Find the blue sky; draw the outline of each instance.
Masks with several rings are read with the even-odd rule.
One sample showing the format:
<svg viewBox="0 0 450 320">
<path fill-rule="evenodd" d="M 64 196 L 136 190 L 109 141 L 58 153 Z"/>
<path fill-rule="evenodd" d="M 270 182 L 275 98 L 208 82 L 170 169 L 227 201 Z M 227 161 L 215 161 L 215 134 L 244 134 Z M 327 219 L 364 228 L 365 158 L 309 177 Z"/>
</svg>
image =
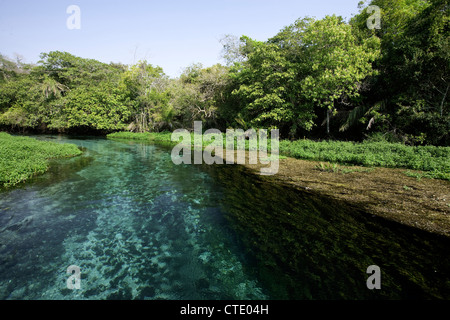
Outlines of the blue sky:
<svg viewBox="0 0 450 320">
<path fill-rule="evenodd" d="M 320 18 L 326 15 L 336 14 L 348 18 L 358 13 L 357 3 L 361 0 L 294 0 L 193 0 L 189 1 L 169 0 L 126 0 L 45 0 L 35 1 L 13 0 L 0 0 L 0 53 L 13 58 L 15 54 L 20 54 L 26 62 L 36 63 L 39 59 L 39 53 L 57 50 L 69 52 L 80 57 L 96 59 L 103 62 L 118 62 L 129 64 L 145 59 L 151 64 L 161 66 L 168 75 L 175 77 L 186 67 L 193 63 L 201 63 L 206 66 L 224 62 L 220 59 L 221 47 L 219 40 L 226 34 L 238 36 L 244 35 L 263 41 L 273 36 L 285 26 L 292 24 L 296 19 L 308 16 Z M 70 15 L 65 11 L 69 5 L 78 5 L 81 11 L 81 30 L 71 30 L 66 27 L 66 22 Z"/>
</svg>

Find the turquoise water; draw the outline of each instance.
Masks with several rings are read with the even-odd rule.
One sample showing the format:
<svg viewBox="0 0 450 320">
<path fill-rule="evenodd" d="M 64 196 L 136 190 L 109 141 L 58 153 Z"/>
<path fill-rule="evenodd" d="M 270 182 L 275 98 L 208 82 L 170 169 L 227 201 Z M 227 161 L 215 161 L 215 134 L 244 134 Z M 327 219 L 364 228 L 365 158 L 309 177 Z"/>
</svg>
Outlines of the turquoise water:
<svg viewBox="0 0 450 320">
<path fill-rule="evenodd" d="M 383 221 L 339 203 L 268 182 L 265 178 L 252 175 L 241 166 L 173 165 L 169 149 L 156 145 L 115 141 L 96 138 L 72 138 L 56 136 L 39 136 L 40 139 L 74 143 L 84 149 L 83 156 L 55 162 L 49 172 L 20 187 L 0 192 L 0 299 L 354 299 L 450 298 L 450 281 L 449 240 Z M 382 269 L 382 290 L 368 290 L 366 268 L 374 263 Z M 77 265 L 81 270 L 80 290 L 67 289 L 67 267 Z"/>
</svg>

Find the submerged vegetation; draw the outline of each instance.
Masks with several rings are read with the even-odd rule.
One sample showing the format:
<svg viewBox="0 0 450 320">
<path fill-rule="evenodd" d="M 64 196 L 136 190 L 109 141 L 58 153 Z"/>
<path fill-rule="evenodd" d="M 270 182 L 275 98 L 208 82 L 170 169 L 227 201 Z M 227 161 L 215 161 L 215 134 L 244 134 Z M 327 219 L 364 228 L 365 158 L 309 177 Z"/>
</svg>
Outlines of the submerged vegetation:
<svg viewBox="0 0 450 320">
<path fill-rule="evenodd" d="M 78 147 L 72 144 L 63 144 L 46 141 L 41 141 L 28 137 L 12 136 L 4 132 L 0 132 L 0 187 L 7 187 L 15 185 L 28 179 L 37 174 L 45 173 L 49 167 L 48 160 L 53 159 L 75 156 L 81 154 L 81 152 Z"/>
<path fill-rule="evenodd" d="M 442 245 L 432 244 L 427 239 L 430 233 L 421 233 L 405 241 L 391 238 L 401 234 L 410 235 L 416 232 L 403 225 L 390 222 L 389 219 L 378 219 L 354 206 L 355 200 L 350 202 L 334 199 L 327 194 L 323 196 L 317 193 L 299 192 L 292 188 L 292 184 L 273 184 L 256 175 L 251 179 L 245 179 L 245 167 L 232 171 L 219 168 L 213 174 L 218 176 L 216 180 L 224 184 L 227 218 L 237 231 L 248 249 L 249 254 L 256 256 L 260 270 L 259 276 L 271 289 L 290 288 L 279 292 L 284 295 L 281 299 L 347 299 L 355 294 L 360 299 L 376 299 L 403 299 L 426 298 L 419 293 L 425 286 L 430 299 L 448 299 L 450 291 L 450 282 L 442 281 L 445 273 L 437 274 L 434 270 L 431 276 L 438 276 L 434 281 L 430 281 L 424 269 L 431 268 L 432 264 L 445 266 L 446 271 L 450 267 L 448 257 L 437 258 L 433 252 L 440 247 L 446 252 L 449 238 Z M 382 290 L 367 290 L 366 281 L 361 281 L 368 266 L 373 263 L 383 266 L 386 276 L 383 280 Z M 412 253 L 417 248 L 425 249 L 426 263 L 416 263 L 420 258 Z M 399 200 L 393 190 L 388 190 L 386 198 L 390 204 Z M 374 201 L 381 207 L 383 202 L 376 195 L 369 194 L 366 199 L 378 198 Z M 428 228 L 436 222 L 437 218 L 430 218 L 424 223 Z M 408 223 L 416 227 L 419 223 L 416 217 L 410 220 L 418 223 Z M 368 188 L 361 188 L 362 193 L 367 192 Z M 398 215 L 406 220 L 405 213 Z M 335 185 L 330 188 L 343 190 Z M 292 166 L 299 167 L 298 160 Z M 235 188 L 237 182 L 243 188 Z M 309 171 L 303 166 L 301 172 Z M 424 266 L 435 259 L 435 263 Z M 369 186 L 372 181 L 368 181 L 365 185 Z M 301 182 L 312 179 L 308 177 Z M 444 230 L 449 230 L 447 224 Z M 404 282 L 407 278 L 409 283 Z"/>
</svg>

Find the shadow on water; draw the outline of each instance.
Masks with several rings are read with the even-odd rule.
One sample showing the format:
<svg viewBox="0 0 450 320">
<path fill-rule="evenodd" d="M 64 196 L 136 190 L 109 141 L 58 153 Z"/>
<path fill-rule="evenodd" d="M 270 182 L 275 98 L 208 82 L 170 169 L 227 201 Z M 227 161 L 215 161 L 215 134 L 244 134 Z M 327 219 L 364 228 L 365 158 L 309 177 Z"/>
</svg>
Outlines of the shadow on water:
<svg viewBox="0 0 450 320">
<path fill-rule="evenodd" d="M 413 228 L 372 215 L 342 201 L 335 200 L 284 184 L 274 182 L 271 178 L 253 174 L 243 166 L 229 165 L 200 165 L 200 169 L 209 174 L 220 188 L 222 194 L 221 207 L 229 226 L 236 234 L 248 263 L 246 271 L 260 281 L 273 299 L 450 299 L 450 239 Z M 366 270 L 371 264 L 381 268 L 381 289 L 368 289 L 366 281 L 370 276 Z M 159 147 L 170 152 L 171 147 Z"/>
<path fill-rule="evenodd" d="M 58 141 L 75 143 L 85 150 L 82 156 L 52 162 L 50 171 L 13 191 L 4 193 L 0 199 L 0 299 L 71 298 L 96 299 L 411 299 L 450 299 L 450 239 L 384 220 L 361 211 L 349 204 L 274 182 L 270 178 L 253 174 L 243 166 L 227 165 L 172 165 L 169 148 L 139 143 L 119 143 L 101 139 L 77 139 L 57 136 Z M 83 290 L 74 293 L 65 287 L 67 277 L 64 269 L 73 262 L 83 268 Z M 369 276 L 366 271 L 371 264 L 381 268 L 381 290 L 369 290 L 365 284 Z"/>
<path fill-rule="evenodd" d="M 255 259 L 257 277 L 269 288 L 272 297 L 276 299 L 450 299 L 450 239 L 401 225 L 366 213 L 354 208 L 348 204 L 272 182 L 266 177 L 254 175 L 243 167 L 216 166 L 205 168 L 223 188 L 224 197 L 222 205 L 228 221 L 237 232 L 248 254 Z M 369 290 L 366 283 L 371 274 L 365 273 L 370 265 L 378 265 L 381 270 L 381 289 Z"/>
</svg>

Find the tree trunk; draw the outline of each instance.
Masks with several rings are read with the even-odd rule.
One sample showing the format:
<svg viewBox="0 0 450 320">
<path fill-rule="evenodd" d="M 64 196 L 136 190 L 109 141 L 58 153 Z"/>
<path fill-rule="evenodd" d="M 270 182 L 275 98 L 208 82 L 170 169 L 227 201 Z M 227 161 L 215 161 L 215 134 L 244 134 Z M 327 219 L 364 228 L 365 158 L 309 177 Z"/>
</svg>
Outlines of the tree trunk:
<svg viewBox="0 0 450 320">
<path fill-rule="evenodd" d="M 441 102 L 440 109 L 440 115 L 442 118 L 443 114 L 443 106 L 448 92 L 450 85 L 448 85 L 442 100 Z"/>
<path fill-rule="evenodd" d="M 330 109 L 328 109 L 327 112 L 327 135 L 329 135 L 330 131 L 329 125 L 330 119 Z"/>
</svg>

